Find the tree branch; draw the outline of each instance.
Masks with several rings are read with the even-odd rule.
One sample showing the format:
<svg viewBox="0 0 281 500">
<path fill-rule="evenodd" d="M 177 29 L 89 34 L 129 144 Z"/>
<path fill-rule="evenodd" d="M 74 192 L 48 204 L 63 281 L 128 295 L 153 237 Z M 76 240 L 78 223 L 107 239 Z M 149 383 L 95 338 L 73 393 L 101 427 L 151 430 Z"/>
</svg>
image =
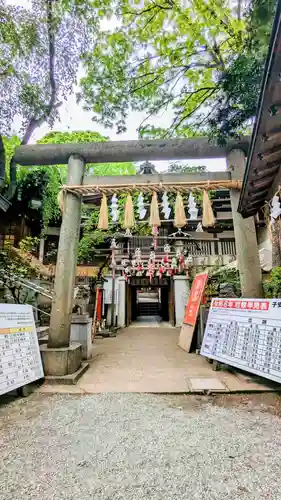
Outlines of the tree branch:
<svg viewBox="0 0 281 500">
<path fill-rule="evenodd" d="M 238 20 L 241 20 L 242 12 L 242 0 L 238 0 L 237 7 L 237 14 Z"/>
<path fill-rule="evenodd" d="M 171 136 L 174 131 L 181 125 L 183 121 L 187 119 L 197 111 L 212 94 L 216 91 L 216 87 L 211 89 L 210 88 L 204 92 L 203 97 L 201 101 L 192 111 L 187 114 L 182 116 L 178 122 L 179 123 L 176 123 L 179 117 L 179 115 L 177 115 L 173 121 L 171 128 L 173 126 L 172 130 L 167 131 L 167 134 L 166 133 L 164 137 Z M 194 94 L 199 92 L 200 91 L 204 90 L 203 88 L 199 89 L 190 95 L 186 100 L 184 104 L 186 104 L 188 101 L 193 95 Z"/>
<path fill-rule="evenodd" d="M 138 12 L 136 11 L 126 11 L 122 14 L 129 15 L 135 15 L 135 17 L 137 17 L 145 13 L 150 12 L 156 8 L 157 8 L 160 10 L 170 10 L 173 8 L 173 4 L 169 1 L 166 3 L 170 4 L 166 6 L 157 4 L 157 3 L 154 2 L 153 1 L 151 6 Z"/>
<path fill-rule="evenodd" d="M 47 30 L 48 34 L 49 56 L 49 74 L 50 96 L 49 102 L 45 108 L 40 118 L 31 118 L 24 136 L 22 140 L 22 145 L 27 144 L 31 136 L 36 128 L 43 124 L 50 115 L 55 108 L 55 104 L 57 93 L 55 77 L 55 40 L 54 29 L 53 10 L 52 5 L 54 0 L 46 0 L 47 16 Z M 56 106 L 57 107 L 62 103 L 58 103 Z"/>
<path fill-rule="evenodd" d="M 166 101 L 162 102 L 153 108 L 150 112 L 142 121 L 138 127 L 138 131 L 146 121 L 152 116 L 156 114 L 157 114 L 158 111 L 171 102 L 174 98 L 174 96 L 170 96 Z"/>
<path fill-rule="evenodd" d="M 148 85 L 149 85 L 155 82 L 160 76 L 161 75 L 156 75 L 156 77 L 154 78 L 148 82 L 147 82 L 139 87 L 130 90 L 131 93 L 134 93 L 140 90 Z"/>
</svg>

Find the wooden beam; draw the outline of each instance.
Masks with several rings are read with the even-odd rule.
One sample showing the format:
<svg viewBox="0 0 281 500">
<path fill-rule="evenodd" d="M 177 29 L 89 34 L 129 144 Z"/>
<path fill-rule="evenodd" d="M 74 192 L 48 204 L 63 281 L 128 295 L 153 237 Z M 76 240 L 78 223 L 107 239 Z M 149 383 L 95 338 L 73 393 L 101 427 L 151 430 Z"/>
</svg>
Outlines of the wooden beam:
<svg viewBox="0 0 281 500">
<path fill-rule="evenodd" d="M 205 137 L 185 139 L 117 141 L 86 143 L 56 144 L 46 144 L 26 145 L 20 146 L 15 150 L 14 160 L 19 164 L 28 166 L 33 165 L 44 165 L 67 164 L 68 160 L 71 155 L 78 155 L 82 157 L 85 163 L 124 162 L 133 161 L 159 160 L 215 158 L 226 157 L 229 151 L 233 149 L 241 149 L 246 153 L 248 149 L 249 138 L 244 138 L 240 141 L 230 141 L 226 146 L 221 147 L 211 142 Z"/>
</svg>

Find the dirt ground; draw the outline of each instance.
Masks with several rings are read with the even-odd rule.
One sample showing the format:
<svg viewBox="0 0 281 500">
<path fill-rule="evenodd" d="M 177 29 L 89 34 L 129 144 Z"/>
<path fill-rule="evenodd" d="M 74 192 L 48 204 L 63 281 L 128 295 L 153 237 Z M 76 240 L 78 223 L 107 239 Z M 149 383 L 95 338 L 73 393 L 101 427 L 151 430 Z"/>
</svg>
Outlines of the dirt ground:
<svg viewBox="0 0 281 500">
<path fill-rule="evenodd" d="M 219 394 L 207 396 L 193 395 L 181 395 L 179 396 L 175 395 L 173 401 L 173 405 L 179 403 L 182 407 L 183 410 L 187 409 L 189 410 L 193 408 L 195 409 L 205 404 L 211 404 L 215 406 L 227 408 L 236 408 L 244 410 L 248 412 L 260 412 L 269 413 L 280 418 L 281 418 L 281 394 L 273 393 L 253 393 L 251 394 Z"/>
</svg>

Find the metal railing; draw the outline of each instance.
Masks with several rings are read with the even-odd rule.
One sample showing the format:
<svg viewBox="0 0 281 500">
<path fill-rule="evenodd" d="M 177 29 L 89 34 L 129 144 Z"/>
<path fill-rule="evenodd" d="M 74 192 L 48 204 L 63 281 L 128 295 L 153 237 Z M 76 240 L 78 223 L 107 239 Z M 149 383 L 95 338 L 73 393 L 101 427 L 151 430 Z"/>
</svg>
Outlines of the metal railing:
<svg viewBox="0 0 281 500">
<path fill-rule="evenodd" d="M 183 241 L 184 247 L 187 251 L 189 255 L 194 256 L 229 255 L 236 256 L 235 238 L 223 238 L 221 239 L 214 239 L 188 240 L 186 239 Z M 141 237 L 133 236 L 130 240 L 129 244 L 130 246 L 130 250 L 133 254 L 136 248 L 140 248 L 144 254 L 148 253 L 152 248 L 153 238 L 149 236 Z M 157 253 L 164 253 L 164 245 L 168 242 L 168 238 L 157 238 Z M 173 243 L 180 240 L 174 239 Z M 120 251 L 125 250 L 125 247 Z"/>
</svg>

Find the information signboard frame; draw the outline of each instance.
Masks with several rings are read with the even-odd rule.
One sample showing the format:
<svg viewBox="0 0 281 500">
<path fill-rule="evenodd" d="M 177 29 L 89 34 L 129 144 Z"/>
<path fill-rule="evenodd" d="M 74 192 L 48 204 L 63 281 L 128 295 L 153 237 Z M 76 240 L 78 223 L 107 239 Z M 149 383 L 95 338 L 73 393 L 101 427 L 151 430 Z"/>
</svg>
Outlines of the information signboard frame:
<svg viewBox="0 0 281 500">
<path fill-rule="evenodd" d="M 242 298 L 236 299 L 216 298 L 212 300 L 201 348 L 200 354 L 206 357 L 276 382 L 281 383 L 281 299 L 252 299 Z"/>
<path fill-rule="evenodd" d="M 20 388 L 45 376 L 44 375 L 39 346 L 32 306 L 25 304 L 0 304 L 0 396 L 9 392 Z"/>
</svg>

